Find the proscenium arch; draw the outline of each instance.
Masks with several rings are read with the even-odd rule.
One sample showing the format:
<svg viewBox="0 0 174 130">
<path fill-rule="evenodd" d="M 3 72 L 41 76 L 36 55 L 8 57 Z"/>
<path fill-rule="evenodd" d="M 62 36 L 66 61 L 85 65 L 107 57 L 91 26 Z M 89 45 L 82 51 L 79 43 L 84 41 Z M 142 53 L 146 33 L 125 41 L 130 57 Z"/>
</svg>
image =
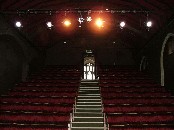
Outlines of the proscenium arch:
<svg viewBox="0 0 174 130">
<path fill-rule="evenodd" d="M 165 80 L 164 67 L 164 50 L 169 39 L 169 38 L 174 37 L 174 34 L 172 33 L 168 33 L 163 42 L 161 52 L 160 61 L 161 75 L 161 86 L 164 86 L 165 84 Z"/>
</svg>

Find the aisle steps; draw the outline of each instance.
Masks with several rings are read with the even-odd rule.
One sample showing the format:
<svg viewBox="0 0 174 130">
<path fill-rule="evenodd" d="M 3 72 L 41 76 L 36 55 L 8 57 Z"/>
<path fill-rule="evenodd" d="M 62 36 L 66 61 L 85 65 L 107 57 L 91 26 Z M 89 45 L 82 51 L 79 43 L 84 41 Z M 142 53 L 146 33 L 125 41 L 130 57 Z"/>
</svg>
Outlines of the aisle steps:
<svg viewBox="0 0 174 130">
<path fill-rule="evenodd" d="M 100 91 L 97 81 L 82 81 L 79 89 L 79 93 L 77 98 L 76 101 L 76 107 L 74 115 L 74 119 L 72 123 L 72 130 L 104 130 L 104 120 L 102 112 L 102 105 Z"/>
</svg>

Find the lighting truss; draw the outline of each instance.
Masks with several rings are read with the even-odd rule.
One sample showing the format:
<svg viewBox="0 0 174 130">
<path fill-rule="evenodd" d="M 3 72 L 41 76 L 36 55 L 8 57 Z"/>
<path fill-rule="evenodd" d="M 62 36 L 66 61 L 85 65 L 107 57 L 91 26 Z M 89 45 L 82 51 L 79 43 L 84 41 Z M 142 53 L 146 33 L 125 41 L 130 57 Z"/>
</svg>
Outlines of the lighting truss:
<svg viewBox="0 0 174 130">
<path fill-rule="evenodd" d="M 111 8 L 113 9 L 109 9 L 107 8 L 102 10 L 98 9 L 99 10 L 93 9 L 82 9 L 77 8 L 73 9 L 62 9 L 58 10 L 46 9 L 47 10 L 43 9 L 38 10 L 34 9 L 23 10 L 11 11 L 1 11 L 0 13 L 4 14 L 17 15 L 21 16 L 24 15 L 38 15 L 36 14 L 50 15 L 62 13 L 65 13 L 66 16 L 66 13 L 75 13 L 80 14 L 79 18 L 77 18 L 78 21 L 80 25 L 78 26 L 81 27 L 83 22 L 88 22 L 88 23 L 92 21 L 94 19 L 89 15 L 92 13 L 100 13 L 98 14 L 105 13 L 109 13 L 113 14 L 116 13 L 125 14 L 125 16 L 127 12 L 129 14 L 131 13 L 136 14 L 138 13 L 147 14 L 147 18 L 150 13 L 152 13 L 152 11 L 146 10 L 134 10 L 136 9 L 130 10 L 121 10 L 115 9 Z M 68 26 L 70 26 L 71 22 L 67 23 L 65 22 L 64 24 Z M 47 24 L 48 28 L 50 28 L 54 25 Z M 151 22 L 151 26 L 150 23 L 147 25 L 149 29 L 152 25 L 152 23 Z M 83 16 L 82 16 L 85 13 L 89 14 L 84 18 Z M 126 25 L 122 25 L 121 23 L 120 27 L 122 28 Z"/>
<path fill-rule="evenodd" d="M 145 10 L 123 10 L 111 9 L 99 10 L 83 9 L 74 9 L 58 10 L 51 10 L 53 9 L 47 10 L 43 10 L 27 9 L 29 10 L 25 10 L 9 11 L 1 11 L 1 13 L 6 14 L 22 14 L 20 15 L 24 14 L 22 15 L 29 14 L 48 14 L 50 15 L 59 13 L 63 12 L 72 13 L 90 13 L 88 12 L 93 13 L 113 13 L 111 14 L 116 13 L 150 13 L 153 11 Z"/>
</svg>

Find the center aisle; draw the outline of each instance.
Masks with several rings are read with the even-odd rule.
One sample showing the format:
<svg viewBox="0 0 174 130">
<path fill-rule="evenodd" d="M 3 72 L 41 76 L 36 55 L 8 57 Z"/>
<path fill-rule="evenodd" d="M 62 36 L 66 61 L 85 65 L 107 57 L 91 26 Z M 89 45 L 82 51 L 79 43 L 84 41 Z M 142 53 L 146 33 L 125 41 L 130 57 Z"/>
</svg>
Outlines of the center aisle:
<svg viewBox="0 0 174 130">
<path fill-rule="evenodd" d="M 98 81 L 82 80 L 81 83 L 76 101 L 76 106 L 74 114 L 74 119 L 72 123 L 72 130 L 104 130 L 104 120 L 102 110 L 102 103 L 101 99 L 100 90 L 98 85 Z"/>
</svg>

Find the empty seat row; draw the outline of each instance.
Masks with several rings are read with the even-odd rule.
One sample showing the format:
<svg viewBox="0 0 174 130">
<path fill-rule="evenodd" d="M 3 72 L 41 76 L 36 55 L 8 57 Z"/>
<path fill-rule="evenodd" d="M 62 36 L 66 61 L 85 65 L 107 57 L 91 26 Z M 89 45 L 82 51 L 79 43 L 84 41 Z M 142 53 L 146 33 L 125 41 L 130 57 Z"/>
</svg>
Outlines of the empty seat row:
<svg viewBox="0 0 174 130">
<path fill-rule="evenodd" d="M 73 97 L 71 96 L 76 97 L 77 96 L 77 92 L 54 92 L 56 91 L 50 92 L 37 92 L 33 91 L 31 92 L 9 92 L 9 95 L 18 96 L 18 95 L 23 96 L 24 95 L 25 96 L 29 95 L 27 96 L 57 96 L 55 95 L 64 96 L 68 96 Z"/>
<path fill-rule="evenodd" d="M 109 98 L 103 98 L 102 100 L 104 105 L 105 104 L 174 104 L 174 98 L 146 98 L 142 97 L 144 98 L 135 98 L 137 99 L 126 98 L 128 99 L 122 98 L 117 99 L 119 98 L 111 98 L 113 99 Z"/>
<path fill-rule="evenodd" d="M 163 87 L 159 87 L 161 86 L 157 87 L 145 87 L 137 86 L 133 87 L 135 86 L 126 87 L 122 86 L 123 87 L 117 87 L 111 86 L 109 87 L 102 87 L 99 89 L 103 92 L 150 92 L 148 91 L 155 92 L 166 92 L 165 88 Z"/>
<path fill-rule="evenodd" d="M 78 87 L 80 83 L 76 83 L 72 82 L 73 83 L 69 82 L 71 83 L 65 83 L 67 82 L 63 83 L 51 82 L 24 82 L 16 84 L 17 88 L 18 86 L 21 87 L 40 87 L 38 86 L 43 87 L 52 87 L 50 88 L 55 87 L 57 88 L 58 86 L 58 88 L 63 87 Z"/>
<path fill-rule="evenodd" d="M 47 97 L 33 97 L 29 98 L 23 97 L 15 97 L 14 99 L 14 96 L 7 96 L 3 98 L 2 97 L 0 101 L 1 105 L 3 103 L 15 103 L 13 104 L 18 103 L 39 103 L 54 104 L 58 104 L 60 103 L 65 104 L 73 104 L 75 103 L 75 99 L 71 97 L 59 97 L 55 98 Z"/>
</svg>

